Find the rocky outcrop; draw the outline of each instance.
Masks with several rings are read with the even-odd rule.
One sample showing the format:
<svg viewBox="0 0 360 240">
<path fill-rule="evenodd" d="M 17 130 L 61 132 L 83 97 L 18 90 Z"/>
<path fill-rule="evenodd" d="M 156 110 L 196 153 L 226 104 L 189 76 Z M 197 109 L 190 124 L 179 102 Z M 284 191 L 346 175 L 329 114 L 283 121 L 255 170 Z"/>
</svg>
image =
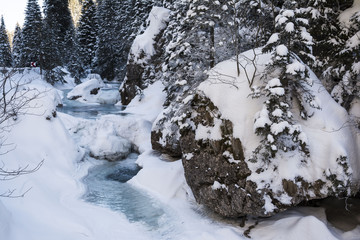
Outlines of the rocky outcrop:
<svg viewBox="0 0 360 240">
<path fill-rule="evenodd" d="M 124 105 L 128 105 L 135 96 L 141 93 L 142 90 L 152 83 L 155 73 L 161 64 L 158 57 L 162 54 L 163 48 L 163 34 L 169 20 L 170 10 L 159 7 L 154 7 L 149 15 L 148 20 L 149 24 L 144 32 L 136 37 L 130 50 L 127 66 L 126 76 L 122 85 L 119 90 L 121 97 L 121 103 Z"/>
<path fill-rule="evenodd" d="M 161 148 L 161 152 L 170 153 L 181 151 L 186 180 L 198 202 L 208 207 L 220 215 L 228 217 L 240 217 L 246 215 L 260 216 L 262 217 L 271 216 L 307 200 L 324 198 L 335 193 L 334 191 L 323 191 L 330 186 L 320 179 L 310 183 L 300 177 L 294 180 L 282 179 L 281 191 L 275 191 L 271 185 L 261 186 L 251 180 L 250 175 L 255 174 L 261 176 L 263 169 L 257 169 L 257 173 L 250 169 L 249 160 L 245 159 L 243 147 L 241 139 L 234 137 L 232 122 L 223 118 L 218 108 L 205 96 L 200 93 L 194 95 L 190 101 L 179 109 L 172 122 L 178 126 L 178 142 L 176 142 L 155 146 Z M 175 150 L 172 146 L 178 146 Z"/>
</svg>

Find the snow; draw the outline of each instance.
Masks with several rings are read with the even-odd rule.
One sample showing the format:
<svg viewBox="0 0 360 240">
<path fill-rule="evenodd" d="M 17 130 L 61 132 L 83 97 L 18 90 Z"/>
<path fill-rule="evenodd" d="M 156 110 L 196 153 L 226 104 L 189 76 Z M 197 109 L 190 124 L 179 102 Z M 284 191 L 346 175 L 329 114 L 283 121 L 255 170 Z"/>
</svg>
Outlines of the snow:
<svg viewBox="0 0 360 240">
<path fill-rule="evenodd" d="M 134 114 L 141 116 L 147 120 L 147 121 L 152 122 L 157 118 L 159 114 L 162 110 L 162 105 L 166 98 L 166 94 L 164 91 L 164 86 L 161 81 L 157 81 L 146 88 L 143 92 L 141 99 L 139 95 L 138 95 L 132 100 L 130 104 L 128 104 L 126 108 L 125 113 Z M 121 102 L 118 102 L 117 105 L 121 105 Z"/>
<path fill-rule="evenodd" d="M 195 133 L 195 139 L 198 140 L 202 139 L 217 140 L 221 140 L 222 138 L 221 129 L 222 121 L 218 119 L 215 119 L 214 122 L 214 126 L 212 127 L 204 126 L 200 124 L 198 126 Z"/>
<path fill-rule="evenodd" d="M 270 44 L 277 42 L 279 39 L 279 34 L 277 33 L 273 33 L 275 34 L 272 34 L 267 43 L 267 45 Z"/>
<path fill-rule="evenodd" d="M 346 27 L 350 27 L 351 25 L 351 24 L 350 20 L 352 16 L 360 11 L 360 0 L 354 0 L 353 6 L 345 10 L 341 13 L 339 17 L 339 21 Z"/>
<path fill-rule="evenodd" d="M 160 7 L 153 7 L 146 22 L 149 22 L 149 26 L 148 26 L 143 34 L 137 36 L 134 41 L 129 54 L 133 54 L 140 58 L 141 53 L 144 52 L 147 56 L 151 56 L 155 54 L 154 43 L 154 39 L 158 33 L 166 27 L 170 14 L 170 10 Z"/>
<path fill-rule="evenodd" d="M 272 123 L 271 128 L 271 130 L 270 128 L 272 134 L 276 136 L 277 135 L 280 133 L 284 132 L 286 128 L 287 129 L 290 129 L 290 126 L 288 122 L 286 121 L 281 121 L 283 122 L 276 123 Z"/>
<path fill-rule="evenodd" d="M 360 118 L 360 98 L 356 98 L 352 101 L 351 106 L 349 112 L 352 115 L 358 118 Z"/>
<path fill-rule="evenodd" d="M 43 165 L 37 172 L 8 181 L 2 181 L 0 187 L 1 192 L 16 188 L 15 194 L 20 194 L 31 188 L 24 198 L 0 198 L 0 238 L 8 240 L 80 240 L 84 239 L 99 240 L 131 239 L 215 240 L 219 239 L 240 240 L 248 239 L 242 233 L 253 223 L 249 221 L 244 228 L 240 228 L 238 221 L 224 220 L 197 205 L 186 182 L 181 161 L 168 161 L 151 150 L 150 133 L 153 121 L 162 110 L 162 104 L 165 99 L 161 82 L 156 82 L 144 90 L 143 99 L 135 98 L 125 110 L 129 115 L 105 115 L 94 120 L 77 118 L 58 112 L 56 116 L 47 121 L 46 116 L 53 111 L 61 99 L 57 90 L 42 80 L 36 72 L 29 72 L 23 77 L 24 81 L 31 79 L 30 89 L 46 90 L 41 97 L 34 102 L 38 107 L 30 110 L 33 115 L 22 115 L 7 135 L 8 142 L 16 145 L 15 149 L 0 158 L 7 168 L 12 169 L 29 165 L 29 169 L 35 167 L 43 159 Z M 138 148 L 140 155 L 137 162 L 143 169 L 128 183 L 135 187 L 144 190 L 167 207 L 163 210 L 170 214 L 171 218 L 165 223 L 174 229 L 161 236 L 151 235 L 147 229 L 139 223 L 130 223 L 123 214 L 85 202 L 80 198 L 86 190 L 81 180 L 93 163 L 84 158 L 84 154 L 92 147 L 97 138 L 103 138 L 108 134 L 109 138 L 117 137 L 128 140 Z M 261 219 L 259 223 L 250 233 L 252 239 L 356 239 L 360 232 L 359 227 L 345 233 L 335 229 L 327 222 L 324 208 L 297 208 L 267 219 Z M 234 122 L 234 133 L 241 138 L 247 154 L 257 145 L 259 139 L 252 133 L 253 116 L 259 109 L 261 101 L 248 99 L 249 90 L 245 81 L 238 77 L 237 82 L 241 89 L 232 88 L 225 84 L 210 84 L 204 83 L 200 86 L 209 94 L 225 116 Z M 343 150 L 348 150 L 354 140 L 346 129 L 334 132 L 323 132 L 338 129 L 340 120 L 331 116 L 339 116 L 346 120 L 343 112 L 330 98 L 321 99 L 328 103 L 324 108 L 325 113 L 310 122 L 303 124 L 307 134 L 322 129 L 310 138 L 320 134 L 315 140 L 322 140 L 324 145 L 321 150 L 311 149 L 312 153 L 318 152 L 319 165 L 324 164 L 321 157 L 331 157 L 326 155 L 329 150 L 336 150 L 339 142 L 336 137 L 341 137 Z M 216 66 L 237 77 L 236 69 L 232 60 Z M 214 181 L 214 189 L 226 189 L 225 185 Z M 266 210 L 271 211 L 273 206 L 270 199 L 266 200 Z M 291 198 L 285 195 L 278 198 L 283 202 L 290 202 Z M 264 55 L 261 60 L 266 62 L 270 56 Z M 233 106 L 240 107 L 242 111 L 233 111 Z M 229 99 L 223 97 L 223 92 L 227 92 Z M 290 162 L 288 171 L 295 167 Z M 186 158 L 191 161 L 192 157 L 190 153 Z"/>
<path fill-rule="evenodd" d="M 282 44 L 276 47 L 276 51 L 277 55 L 282 56 L 286 56 L 288 53 L 288 48 L 284 45 Z"/>
<path fill-rule="evenodd" d="M 286 73 L 288 73 L 294 75 L 298 74 L 300 72 L 304 72 L 306 68 L 304 64 L 296 60 L 295 59 L 292 63 L 286 66 Z"/>
<path fill-rule="evenodd" d="M 217 181 L 214 181 L 214 184 L 210 187 L 214 190 L 219 190 L 224 189 L 228 190 L 228 189 L 225 184 L 222 184 Z"/>
<path fill-rule="evenodd" d="M 99 75 L 95 74 L 90 74 L 82 83 L 76 86 L 65 96 L 69 99 L 78 101 L 83 103 L 104 104 L 114 104 L 120 100 L 120 95 L 118 91 L 107 91 L 106 89 L 107 85 L 103 81 Z"/>
<path fill-rule="evenodd" d="M 285 27 L 285 31 L 289 32 L 290 33 L 294 31 L 294 24 L 292 22 L 288 22 Z"/>
<path fill-rule="evenodd" d="M 274 78 L 270 80 L 267 84 L 266 89 L 272 88 L 275 87 L 281 87 L 282 85 L 280 79 L 276 78 Z"/>
</svg>

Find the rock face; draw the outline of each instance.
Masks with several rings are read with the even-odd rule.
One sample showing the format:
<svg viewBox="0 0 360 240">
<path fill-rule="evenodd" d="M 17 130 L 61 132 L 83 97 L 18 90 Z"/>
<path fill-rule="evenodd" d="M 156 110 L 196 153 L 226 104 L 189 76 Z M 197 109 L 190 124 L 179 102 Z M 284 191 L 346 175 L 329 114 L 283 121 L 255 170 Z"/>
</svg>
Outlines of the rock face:
<svg viewBox="0 0 360 240">
<path fill-rule="evenodd" d="M 183 154 L 182 162 L 184 167 L 186 180 L 191 188 L 196 199 L 199 203 L 203 204 L 223 216 L 232 217 L 237 217 L 249 214 L 264 216 L 268 215 L 263 207 L 265 203 L 262 199 L 261 194 L 257 190 L 256 184 L 246 179 L 251 173 L 244 159 L 244 155 L 240 139 L 233 137 L 233 129 L 231 121 L 221 119 L 221 114 L 211 101 L 207 98 L 196 94 L 191 105 L 191 109 L 187 115 L 190 118 L 184 118 L 186 122 L 192 122 L 194 127 L 185 127 L 181 129 L 180 143 Z M 210 136 L 210 139 L 202 138 L 206 135 Z"/>
<path fill-rule="evenodd" d="M 131 48 L 128 59 L 126 76 L 122 85 L 120 88 L 121 102 L 124 105 L 128 105 L 135 96 L 141 93 L 142 90 L 152 83 L 151 81 L 161 65 L 161 61 L 159 61 L 159 57 L 162 53 L 163 49 L 162 50 L 163 33 L 169 20 L 170 10 L 160 7 L 153 7 L 149 15 L 148 22 L 149 24 L 144 32 L 136 37 Z"/>
</svg>

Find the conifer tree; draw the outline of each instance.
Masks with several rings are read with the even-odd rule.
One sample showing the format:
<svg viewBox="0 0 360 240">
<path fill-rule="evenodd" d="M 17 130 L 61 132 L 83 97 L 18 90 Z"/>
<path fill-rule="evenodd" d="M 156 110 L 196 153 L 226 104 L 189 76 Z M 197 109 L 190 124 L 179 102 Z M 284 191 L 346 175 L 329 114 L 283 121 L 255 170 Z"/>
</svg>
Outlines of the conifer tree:
<svg viewBox="0 0 360 240">
<path fill-rule="evenodd" d="M 40 8 L 38 4 L 37 0 L 28 0 L 27 6 L 25 12 L 25 20 L 24 25 L 22 31 L 22 53 L 21 58 L 20 65 L 26 67 L 31 66 L 31 62 L 40 62 L 40 50 L 42 38 L 42 18 Z"/>
<path fill-rule="evenodd" d="M 319 108 L 314 96 L 311 91 L 310 87 L 312 84 L 307 66 L 303 63 L 302 58 L 307 58 L 311 57 L 312 36 L 307 32 L 308 20 L 298 15 L 302 11 L 298 11 L 298 5 L 292 1 L 285 1 L 283 8 L 275 19 L 275 28 L 276 32 L 270 38 L 263 50 L 265 52 L 271 52 L 272 56 L 271 61 L 267 66 L 264 78 L 266 85 L 260 92 L 268 98 L 264 103 L 264 107 L 255 117 L 255 132 L 264 137 L 262 145 L 254 152 L 258 155 L 262 155 L 262 158 L 268 161 L 276 156 L 277 152 L 298 151 L 303 152 L 305 161 L 309 153 L 306 136 L 302 131 L 300 125 L 297 125 L 293 118 L 292 105 L 293 101 L 296 101 L 300 108 L 300 115 L 304 120 L 312 116 L 311 107 L 315 108 Z"/>
<path fill-rule="evenodd" d="M 74 46 L 73 47 L 73 54 L 72 54 L 68 65 L 68 69 L 71 75 L 75 80 L 76 85 L 77 84 L 81 83 L 80 79 L 83 77 L 85 77 L 85 71 L 83 66 L 83 62 L 81 61 L 78 41 L 76 35 L 73 41 Z"/>
<path fill-rule="evenodd" d="M 0 67 L 11 67 L 12 63 L 12 58 L 10 44 L 9 42 L 9 38 L 7 34 L 6 27 L 4 21 L 3 16 L 1 17 L 0 28 Z"/>
<path fill-rule="evenodd" d="M 116 28 L 117 21 L 115 20 L 118 13 L 119 1 L 103 0 L 98 4 L 97 14 L 97 18 L 99 30 L 97 36 L 96 56 L 95 60 L 96 70 L 103 78 L 110 80 L 114 79 L 116 75 L 115 70 L 116 65 L 117 53 L 116 45 L 118 44 L 116 40 L 117 35 L 116 32 L 117 26 Z"/>
<path fill-rule="evenodd" d="M 19 25 L 20 24 L 17 24 L 15 30 L 13 39 L 12 43 L 12 47 L 13 63 L 14 67 L 21 67 L 21 60 L 23 57 L 23 52 L 22 54 L 23 47 L 22 30 Z"/>
<path fill-rule="evenodd" d="M 356 14 L 352 18 L 350 22 L 350 28 L 340 23 L 339 18 L 341 12 L 352 5 L 353 0 L 345 0 L 340 2 L 335 0 L 310 0 L 309 5 L 307 9 L 310 17 L 310 32 L 314 39 L 313 53 L 315 57 L 315 63 L 311 65 L 323 82 L 328 91 L 331 92 L 332 97 L 344 107 L 349 110 L 351 102 L 359 90 L 357 80 L 357 76 L 359 72 L 356 67 L 358 56 L 357 33 L 359 30 L 356 20 Z"/>
<path fill-rule="evenodd" d="M 74 32 L 74 27 L 72 19 L 69 8 L 68 1 L 60 0 L 44 0 L 44 27 L 49 28 L 43 31 L 48 32 L 52 31 L 52 35 L 45 35 L 48 41 L 52 42 L 57 50 L 56 52 L 44 52 L 44 54 L 50 54 L 53 56 L 47 56 L 52 58 L 54 62 L 50 65 L 60 66 L 64 66 L 68 63 L 69 59 L 68 59 L 71 54 L 72 48 L 68 47 L 73 45 L 68 43 L 72 39 L 68 36 L 73 36 Z"/>
<path fill-rule="evenodd" d="M 81 16 L 78 25 L 77 32 L 78 50 L 79 56 L 85 68 L 91 68 L 95 56 L 96 40 L 96 7 L 95 3 L 91 0 L 84 0 L 82 7 Z"/>
</svg>

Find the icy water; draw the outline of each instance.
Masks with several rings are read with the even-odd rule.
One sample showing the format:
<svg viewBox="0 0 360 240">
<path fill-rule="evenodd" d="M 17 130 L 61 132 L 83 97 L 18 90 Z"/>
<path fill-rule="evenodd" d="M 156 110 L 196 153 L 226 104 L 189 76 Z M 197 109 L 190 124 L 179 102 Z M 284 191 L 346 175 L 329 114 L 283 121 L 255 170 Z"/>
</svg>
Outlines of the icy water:
<svg viewBox="0 0 360 240">
<path fill-rule="evenodd" d="M 140 168 L 135 163 L 138 154 L 131 154 L 126 160 L 124 160 L 117 162 L 111 162 L 103 161 L 102 164 L 90 168 L 88 175 L 83 180 L 87 188 L 87 192 L 83 198 L 87 201 L 123 213 L 127 217 L 130 222 L 139 222 L 145 225 L 150 230 L 158 230 L 166 220 L 165 212 L 161 207 L 154 199 L 150 198 L 147 194 L 136 189 L 126 182 L 136 175 Z"/>
<path fill-rule="evenodd" d="M 128 114 L 122 112 L 124 108 L 123 106 L 116 106 L 113 104 L 88 104 L 75 101 L 67 99 L 66 96 L 70 90 L 65 90 L 64 93 L 63 106 L 57 109 L 60 111 L 67 114 L 71 115 L 75 117 L 90 119 L 95 119 L 100 116 L 103 115 L 113 114 L 122 115 L 126 115 Z M 111 92 L 117 91 L 119 90 L 115 87 L 118 85 L 114 85 L 114 87 L 112 88 L 107 88 L 101 90 Z"/>
</svg>

